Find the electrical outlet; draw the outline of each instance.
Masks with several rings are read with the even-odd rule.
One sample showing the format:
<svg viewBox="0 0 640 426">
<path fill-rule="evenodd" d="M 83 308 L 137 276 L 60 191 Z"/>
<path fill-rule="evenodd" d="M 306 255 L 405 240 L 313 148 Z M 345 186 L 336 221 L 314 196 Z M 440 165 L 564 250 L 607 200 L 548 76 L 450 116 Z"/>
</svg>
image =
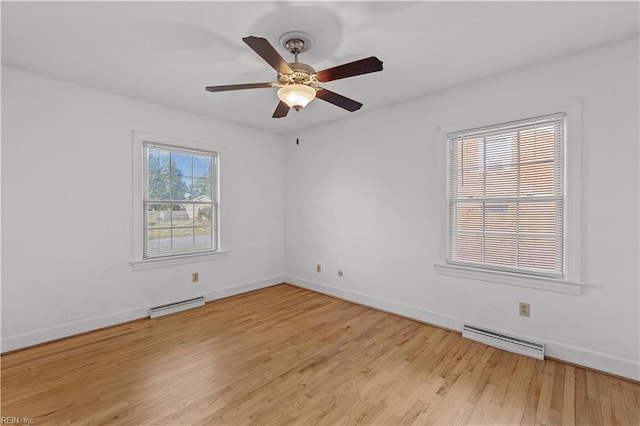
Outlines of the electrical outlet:
<svg viewBox="0 0 640 426">
<path fill-rule="evenodd" d="M 316 267 L 316 271 L 317 273 L 321 273 L 321 264 L 317 264 Z"/>
<path fill-rule="evenodd" d="M 529 303 L 520 302 L 519 305 L 519 315 L 522 316 L 526 317 L 530 317 L 530 307 Z"/>
<path fill-rule="evenodd" d="M 192 275 L 192 282 L 195 283 L 199 281 L 199 273 L 197 272 L 193 272 Z"/>
</svg>

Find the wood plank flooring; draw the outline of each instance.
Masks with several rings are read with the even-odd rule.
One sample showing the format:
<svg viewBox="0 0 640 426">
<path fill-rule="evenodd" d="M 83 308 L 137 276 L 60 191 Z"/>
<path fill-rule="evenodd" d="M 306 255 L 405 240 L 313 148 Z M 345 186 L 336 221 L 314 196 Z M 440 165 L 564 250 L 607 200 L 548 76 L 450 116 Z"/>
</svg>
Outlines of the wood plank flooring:
<svg viewBox="0 0 640 426">
<path fill-rule="evenodd" d="M 640 425 L 640 385 L 611 376 L 549 360 L 539 361 L 488 347 L 445 330 L 287 285 L 281 285 L 209 303 L 204 307 L 151 320 L 145 319 L 4 355 L 2 359 L 2 416 L 30 417 L 37 424 L 107 424 L 112 425 L 163 424 L 167 425 L 208 424 L 339 425 L 343 424 L 390 425 L 412 424 L 593 425 Z"/>
</svg>

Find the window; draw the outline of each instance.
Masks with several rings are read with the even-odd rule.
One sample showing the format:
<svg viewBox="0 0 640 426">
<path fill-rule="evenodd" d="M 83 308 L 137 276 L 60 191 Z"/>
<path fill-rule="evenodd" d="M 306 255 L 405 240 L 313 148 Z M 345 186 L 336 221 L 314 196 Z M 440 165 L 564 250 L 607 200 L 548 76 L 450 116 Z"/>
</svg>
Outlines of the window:
<svg viewBox="0 0 640 426">
<path fill-rule="evenodd" d="M 205 251 L 216 250 L 216 240 L 214 232 L 217 219 L 217 208 L 214 177 L 217 162 L 215 152 L 210 152 L 180 149 L 149 143 L 144 143 L 144 180 L 145 184 L 144 193 L 144 259 Z"/>
<path fill-rule="evenodd" d="M 221 249 L 220 226 L 220 153 L 225 147 L 214 147 L 209 144 L 134 131 L 133 136 L 133 256 L 132 265 L 134 270 L 152 268 L 224 258 L 228 252 Z"/>
<path fill-rule="evenodd" d="M 563 278 L 564 274 L 564 210 L 565 200 L 564 173 L 565 113 L 480 128 L 449 134 L 448 237 L 447 263 L 513 272 Z"/>
</svg>

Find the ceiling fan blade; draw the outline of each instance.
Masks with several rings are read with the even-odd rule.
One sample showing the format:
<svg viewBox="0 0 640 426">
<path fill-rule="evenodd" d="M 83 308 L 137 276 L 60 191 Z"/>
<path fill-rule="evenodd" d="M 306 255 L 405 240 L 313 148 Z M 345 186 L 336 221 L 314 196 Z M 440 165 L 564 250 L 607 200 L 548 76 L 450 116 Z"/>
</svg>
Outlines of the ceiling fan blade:
<svg viewBox="0 0 640 426">
<path fill-rule="evenodd" d="M 275 110 L 273 114 L 272 118 L 281 118 L 286 117 L 290 109 L 290 107 L 285 103 L 286 102 L 280 101 Z"/>
<path fill-rule="evenodd" d="M 333 104 L 346 110 L 353 112 L 360 109 L 364 105 L 361 103 L 326 89 L 321 88 L 316 91 L 316 97 Z"/>
<path fill-rule="evenodd" d="M 320 82 L 326 82 L 373 72 L 381 71 L 383 68 L 383 63 L 377 57 L 374 56 L 349 63 L 348 63 L 331 68 L 319 71 L 315 74 Z"/>
<path fill-rule="evenodd" d="M 249 83 L 245 84 L 224 85 L 216 86 L 210 86 L 206 87 L 206 91 L 215 92 L 227 91 L 248 89 L 263 88 L 269 88 L 274 87 L 273 83 Z"/>
<path fill-rule="evenodd" d="M 277 71 L 284 74 L 291 74 L 293 71 L 288 64 L 266 39 L 259 37 L 249 36 L 242 39 L 242 40 Z"/>
</svg>

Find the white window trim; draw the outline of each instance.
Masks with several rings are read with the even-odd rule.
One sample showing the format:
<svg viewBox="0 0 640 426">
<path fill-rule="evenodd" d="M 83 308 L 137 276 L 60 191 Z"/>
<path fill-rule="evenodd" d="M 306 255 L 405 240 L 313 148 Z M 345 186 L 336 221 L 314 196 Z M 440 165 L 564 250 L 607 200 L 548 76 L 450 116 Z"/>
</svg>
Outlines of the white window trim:
<svg viewBox="0 0 640 426">
<path fill-rule="evenodd" d="M 226 147 L 217 145 L 213 146 L 207 143 L 144 132 L 134 131 L 132 135 L 132 187 L 133 233 L 133 250 L 131 263 L 133 270 L 141 270 L 222 259 L 226 258 L 228 254 L 221 230 L 221 223 L 224 222 L 222 211 L 221 172 L 222 157 Z M 143 258 L 144 220 L 144 202 L 143 198 L 144 176 L 143 170 L 144 148 L 144 142 L 149 142 L 181 148 L 216 152 L 218 161 L 217 170 L 218 218 L 216 226 L 217 251 L 201 252 L 147 259 Z"/>
<path fill-rule="evenodd" d="M 581 251 L 581 233 L 582 227 L 581 218 L 582 144 L 582 98 L 572 98 L 565 100 L 542 104 L 526 106 L 485 116 L 445 125 L 439 127 L 437 139 L 438 155 L 437 185 L 440 195 L 438 199 L 437 248 L 439 257 L 434 266 L 437 272 L 444 275 L 538 289 L 568 294 L 579 295 L 583 293 L 586 284 L 582 282 Z M 448 181 L 448 134 L 466 129 L 477 128 L 562 112 L 566 113 L 565 146 L 565 202 L 566 210 L 564 220 L 565 237 L 564 242 L 564 278 L 560 279 L 548 277 L 506 272 L 451 264 L 446 261 L 447 255 L 448 207 L 447 199 Z"/>
</svg>

